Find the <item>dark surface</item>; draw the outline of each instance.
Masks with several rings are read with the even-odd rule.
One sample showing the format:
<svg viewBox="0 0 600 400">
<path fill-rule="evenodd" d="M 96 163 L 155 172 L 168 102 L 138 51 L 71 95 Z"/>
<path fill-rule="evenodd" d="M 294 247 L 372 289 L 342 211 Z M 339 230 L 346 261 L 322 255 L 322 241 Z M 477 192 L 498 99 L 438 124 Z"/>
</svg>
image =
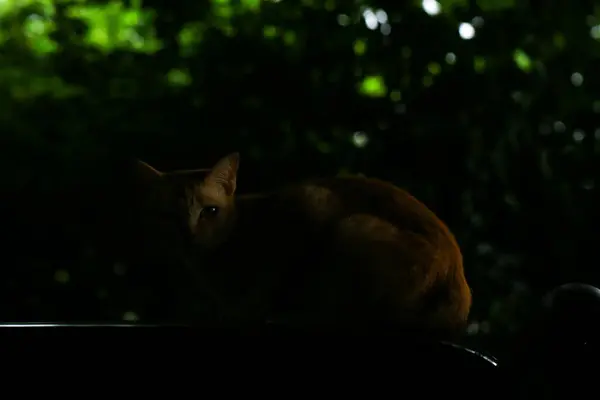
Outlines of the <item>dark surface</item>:
<svg viewBox="0 0 600 400">
<path fill-rule="evenodd" d="M 179 326 L 107 325 L 0 325 L 0 340 L 4 345 L 4 350 L 21 349 L 21 345 L 42 350 L 58 350 L 64 354 L 101 352 L 103 357 L 122 357 L 124 353 L 133 354 L 150 353 L 155 357 L 160 368 L 167 367 L 157 357 L 180 352 L 190 359 L 202 354 L 202 365 L 210 366 L 214 359 L 237 370 L 243 362 L 254 364 L 252 370 L 245 371 L 246 377 L 268 372 L 280 374 L 301 369 L 303 375 L 287 376 L 287 379 L 300 380 L 310 386 L 318 376 L 330 374 L 332 379 L 348 378 L 341 390 L 349 390 L 350 385 L 369 384 L 378 390 L 399 385 L 395 390 L 418 390 L 429 395 L 450 394 L 468 398 L 479 398 L 474 392 L 467 393 L 463 385 L 456 384 L 466 376 L 482 385 L 495 385 L 502 376 L 494 358 L 457 344 L 430 341 L 387 334 L 355 335 L 341 335 L 300 332 L 279 325 L 269 324 L 258 327 L 218 328 L 209 329 Z M 433 382 L 423 381 L 427 375 Z M 235 382 L 235 374 L 230 383 Z"/>
</svg>

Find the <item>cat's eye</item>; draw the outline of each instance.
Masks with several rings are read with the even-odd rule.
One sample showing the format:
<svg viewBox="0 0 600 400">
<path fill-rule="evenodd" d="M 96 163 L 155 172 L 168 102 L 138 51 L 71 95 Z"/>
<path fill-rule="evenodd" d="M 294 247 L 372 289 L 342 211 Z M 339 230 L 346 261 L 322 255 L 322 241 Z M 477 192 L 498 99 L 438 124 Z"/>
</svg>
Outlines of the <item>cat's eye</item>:
<svg viewBox="0 0 600 400">
<path fill-rule="evenodd" d="M 201 217 L 206 218 L 214 217 L 214 216 L 218 215 L 219 211 L 219 208 L 214 206 L 208 206 L 203 208 L 200 214 Z"/>
</svg>

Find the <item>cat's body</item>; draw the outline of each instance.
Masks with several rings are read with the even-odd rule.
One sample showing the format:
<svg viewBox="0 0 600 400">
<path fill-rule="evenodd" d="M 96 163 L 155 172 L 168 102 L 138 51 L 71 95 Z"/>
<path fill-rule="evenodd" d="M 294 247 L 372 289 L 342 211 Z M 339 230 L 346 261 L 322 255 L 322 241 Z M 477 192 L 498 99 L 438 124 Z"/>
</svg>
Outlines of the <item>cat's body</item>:
<svg viewBox="0 0 600 400">
<path fill-rule="evenodd" d="M 471 294 L 464 275 L 460 250 L 453 236 L 442 222 L 420 202 L 406 192 L 386 182 L 363 178 L 327 178 L 294 185 L 267 194 L 248 196 L 234 196 L 237 171 L 237 155 L 220 161 L 205 179 L 184 183 L 178 203 L 185 228 L 189 233 L 188 265 L 211 299 L 221 318 L 231 321 L 272 319 L 307 328 L 336 328 L 361 330 L 386 325 L 445 334 L 460 331 L 466 323 L 471 303 Z M 162 180 L 171 180 L 174 174 L 160 174 Z"/>
</svg>

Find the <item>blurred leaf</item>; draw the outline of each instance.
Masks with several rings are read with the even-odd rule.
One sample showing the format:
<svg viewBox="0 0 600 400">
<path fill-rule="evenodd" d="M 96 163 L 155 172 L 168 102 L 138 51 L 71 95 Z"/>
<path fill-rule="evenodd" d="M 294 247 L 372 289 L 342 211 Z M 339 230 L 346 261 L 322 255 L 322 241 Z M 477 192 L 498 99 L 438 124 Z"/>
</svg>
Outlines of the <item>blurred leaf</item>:
<svg viewBox="0 0 600 400">
<path fill-rule="evenodd" d="M 192 79 L 188 71 L 180 69 L 173 69 L 169 71 L 167 78 L 170 84 L 174 86 L 186 86 L 190 84 Z"/>
<path fill-rule="evenodd" d="M 441 72 L 441 67 L 439 63 L 431 62 L 433 63 L 429 63 L 427 68 L 428 72 L 432 75 L 439 75 Z"/>
<path fill-rule="evenodd" d="M 564 35 L 560 32 L 558 32 L 554 34 L 553 38 L 553 42 L 556 48 L 557 47 L 558 49 L 562 49 L 565 47 L 566 43 L 566 39 Z"/>
<path fill-rule="evenodd" d="M 469 5 L 469 0 L 437 0 L 441 7 L 441 11 L 445 13 L 452 13 L 453 10 L 457 8 L 467 8 Z M 435 0 L 423 0 L 422 2 L 424 7 L 426 2 L 432 2 Z"/>
<path fill-rule="evenodd" d="M 359 90 L 361 94 L 371 97 L 384 97 L 387 93 L 387 89 L 384 80 L 382 76 L 367 76 L 362 82 Z"/>
<path fill-rule="evenodd" d="M 475 58 L 474 56 L 474 68 L 475 72 L 479 73 L 483 73 L 485 71 L 486 65 L 486 60 L 485 58 L 480 56 L 476 56 Z"/>
<path fill-rule="evenodd" d="M 185 25 L 182 29 L 179 34 L 178 40 L 181 53 L 182 57 L 187 57 L 193 55 L 196 51 L 198 46 L 201 42 L 206 28 L 206 24 L 199 22 L 193 22 Z"/>
<path fill-rule="evenodd" d="M 519 49 L 517 49 L 514 53 L 513 58 L 517 66 L 522 70 L 526 72 L 530 72 L 532 68 L 532 63 L 529 57 L 523 50 Z"/>
<path fill-rule="evenodd" d="M 289 46 L 293 46 L 296 42 L 297 40 L 297 36 L 295 32 L 291 31 L 286 31 L 284 35 L 283 36 L 283 40 L 285 44 Z"/>
<path fill-rule="evenodd" d="M 278 32 L 278 28 L 274 26 L 265 26 L 263 29 L 263 36 L 266 38 L 272 38 L 277 36 Z"/>
<path fill-rule="evenodd" d="M 443 12 L 449 12 L 453 11 L 454 8 L 463 7 L 468 7 L 469 1 L 470 0 L 438 0 L 438 2 L 441 6 Z"/>
<path fill-rule="evenodd" d="M 125 48 L 142 52 L 152 53 L 160 49 L 161 43 L 155 36 L 151 24 L 151 13 L 146 10 L 126 8 L 119 2 L 114 1 L 104 5 L 74 5 L 69 8 L 68 16 L 85 21 L 89 28 L 86 38 L 86 42 L 106 52 L 110 52 L 119 48 Z"/>
<path fill-rule="evenodd" d="M 365 53 L 366 49 L 366 42 L 363 40 L 362 40 L 359 39 L 354 42 L 353 50 L 354 48 L 354 53 L 357 55 L 362 55 Z"/>
</svg>

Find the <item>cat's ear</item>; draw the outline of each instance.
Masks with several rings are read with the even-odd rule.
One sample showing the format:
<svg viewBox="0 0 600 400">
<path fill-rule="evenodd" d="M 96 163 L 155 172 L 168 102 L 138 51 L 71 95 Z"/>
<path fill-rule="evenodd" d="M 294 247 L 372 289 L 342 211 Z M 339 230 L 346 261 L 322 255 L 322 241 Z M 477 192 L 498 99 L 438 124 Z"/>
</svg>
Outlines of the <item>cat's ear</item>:
<svg viewBox="0 0 600 400">
<path fill-rule="evenodd" d="M 217 162 L 205 179 L 205 182 L 211 184 L 217 184 L 223 187 L 227 196 L 233 195 L 236 189 L 237 174 L 239 163 L 239 153 L 236 152 L 228 155 Z"/>
<path fill-rule="evenodd" d="M 136 160 L 135 167 L 135 172 L 137 176 L 145 181 L 150 181 L 162 177 L 163 173 L 154 168 L 148 164 L 140 160 Z"/>
</svg>

